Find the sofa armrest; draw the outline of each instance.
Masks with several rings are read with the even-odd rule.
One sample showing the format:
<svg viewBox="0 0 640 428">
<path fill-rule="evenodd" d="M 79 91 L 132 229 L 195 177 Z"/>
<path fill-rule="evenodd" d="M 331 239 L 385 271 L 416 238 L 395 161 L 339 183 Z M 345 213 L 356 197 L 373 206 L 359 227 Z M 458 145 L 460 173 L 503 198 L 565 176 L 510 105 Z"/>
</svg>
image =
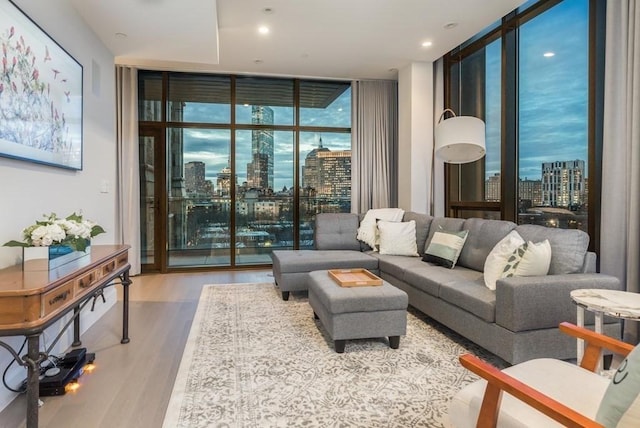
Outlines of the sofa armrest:
<svg viewBox="0 0 640 428">
<path fill-rule="evenodd" d="M 620 281 L 615 277 L 608 275 L 595 273 L 585 274 L 568 274 L 531 277 L 514 277 L 499 279 L 496 285 L 496 324 L 514 332 L 547 328 L 555 328 L 562 322 L 568 321 L 574 322 L 576 318 L 576 306 L 569 295 L 572 290 L 593 288 L 621 290 Z M 593 323 L 593 315 L 584 318 L 588 324 Z"/>
</svg>

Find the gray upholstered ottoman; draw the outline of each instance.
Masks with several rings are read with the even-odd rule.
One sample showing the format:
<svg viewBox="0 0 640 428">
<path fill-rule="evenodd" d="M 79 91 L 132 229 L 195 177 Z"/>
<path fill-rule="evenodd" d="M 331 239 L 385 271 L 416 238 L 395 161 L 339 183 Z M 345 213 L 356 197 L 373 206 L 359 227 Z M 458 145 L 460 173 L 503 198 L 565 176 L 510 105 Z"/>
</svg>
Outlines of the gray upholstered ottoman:
<svg viewBox="0 0 640 428">
<path fill-rule="evenodd" d="M 346 287 L 341 287 L 329 276 L 326 270 L 309 272 L 308 286 L 309 290 L 309 302 L 314 312 L 314 316 L 319 319 L 334 342 L 336 352 L 340 353 L 344 352 L 346 340 L 355 339 L 383 337 L 389 337 L 390 348 L 398 349 L 400 336 L 406 334 L 408 297 L 405 292 L 384 281 L 382 286 Z"/>
<path fill-rule="evenodd" d="M 366 269 L 376 274 L 378 273 L 378 259 L 362 252 L 349 250 L 274 250 L 271 255 L 273 262 L 273 272 L 276 283 L 281 291 L 283 300 L 288 300 L 290 291 L 308 290 L 308 273 L 315 270 L 361 268 Z"/>
</svg>

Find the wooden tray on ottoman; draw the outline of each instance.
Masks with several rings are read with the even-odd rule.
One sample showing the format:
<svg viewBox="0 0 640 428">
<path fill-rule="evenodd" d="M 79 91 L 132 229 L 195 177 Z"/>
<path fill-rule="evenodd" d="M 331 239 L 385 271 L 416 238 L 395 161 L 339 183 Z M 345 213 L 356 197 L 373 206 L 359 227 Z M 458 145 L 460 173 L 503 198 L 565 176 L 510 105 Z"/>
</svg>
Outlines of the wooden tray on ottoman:
<svg viewBox="0 0 640 428">
<path fill-rule="evenodd" d="M 328 275 L 339 285 L 343 287 L 375 286 L 382 286 L 382 279 L 365 269 L 358 268 L 356 269 L 343 269 L 329 270 Z"/>
</svg>

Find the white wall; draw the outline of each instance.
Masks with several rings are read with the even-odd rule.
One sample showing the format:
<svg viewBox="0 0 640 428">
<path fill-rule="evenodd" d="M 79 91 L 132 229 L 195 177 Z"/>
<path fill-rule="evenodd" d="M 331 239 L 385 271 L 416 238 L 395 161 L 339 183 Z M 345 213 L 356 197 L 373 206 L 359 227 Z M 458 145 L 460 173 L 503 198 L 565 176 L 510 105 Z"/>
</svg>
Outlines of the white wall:
<svg viewBox="0 0 640 428">
<path fill-rule="evenodd" d="M 116 205 L 115 86 L 114 71 L 114 57 L 82 20 L 67 0 L 14 0 L 20 8 L 83 66 L 83 171 L 73 171 L 0 157 L 0 244 L 13 239 L 21 240 L 20 231 L 44 214 L 54 212 L 61 216 L 82 210 L 85 217 L 101 224 L 108 233 L 95 237 L 93 244 L 115 243 Z M 111 287 L 106 292 L 107 304 L 97 303 L 95 313 L 83 312 L 82 326 L 84 330 L 116 302 L 115 290 Z M 0 246 L 0 268 L 20 262 L 20 250 Z M 24 377 L 26 370 L 13 366 L 9 373 L 8 380 L 14 386 Z M 0 409 L 5 407 L 15 396 L 0 384 Z M 10 359 L 7 352 L 0 349 L 0 371 L 4 370 Z M 71 344 L 71 336 L 65 336 L 55 352 L 61 353 Z M 22 337 L 0 338 L 17 348 L 22 342 Z M 56 336 L 55 325 L 45 333 L 49 342 Z M 110 188 L 108 193 L 100 193 L 101 183 L 106 180 Z M 94 75 L 100 78 L 93 81 Z"/>
<path fill-rule="evenodd" d="M 431 201 L 431 171 L 433 147 L 433 102 L 434 96 L 433 63 L 422 62 L 411 64 L 399 71 L 398 80 L 399 115 L 399 166 L 398 189 L 399 193 L 398 206 L 405 210 L 429 214 Z"/>
</svg>

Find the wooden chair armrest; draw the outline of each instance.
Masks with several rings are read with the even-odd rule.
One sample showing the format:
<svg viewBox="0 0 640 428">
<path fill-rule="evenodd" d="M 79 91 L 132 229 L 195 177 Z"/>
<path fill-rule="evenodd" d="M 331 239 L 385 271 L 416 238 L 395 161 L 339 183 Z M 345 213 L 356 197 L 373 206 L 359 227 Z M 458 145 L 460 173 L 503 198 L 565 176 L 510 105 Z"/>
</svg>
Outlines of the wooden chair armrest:
<svg viewBox="0 0 640 428">
<path fill-rule="evenodd" d="M 591 371 L 595 371 L 602 356 L 602 351 L 606 349 L 618 354 L 626 357 L 635 346 L 602 334 L 596 333 L 588 329 L 577 326 L 567 322 L 563 322 L 558 326 L 561 332 L 585 341 L 585 350 L 583 358 L 581 362 L 581 367 Z"/>
<path fill-rule="evenodd" d="M 466 354 L 459 357 L 461 365 L 486 380 L 487 384 L 477 423 L 477 428 L 496 428 L 502 392 L 504 391 L 567 427 L 587 427 L 591 428 L 602 427 L 602 425 L 575 411 L 550 397 L 530 387 L 471 354 Z"/>
</svg>

